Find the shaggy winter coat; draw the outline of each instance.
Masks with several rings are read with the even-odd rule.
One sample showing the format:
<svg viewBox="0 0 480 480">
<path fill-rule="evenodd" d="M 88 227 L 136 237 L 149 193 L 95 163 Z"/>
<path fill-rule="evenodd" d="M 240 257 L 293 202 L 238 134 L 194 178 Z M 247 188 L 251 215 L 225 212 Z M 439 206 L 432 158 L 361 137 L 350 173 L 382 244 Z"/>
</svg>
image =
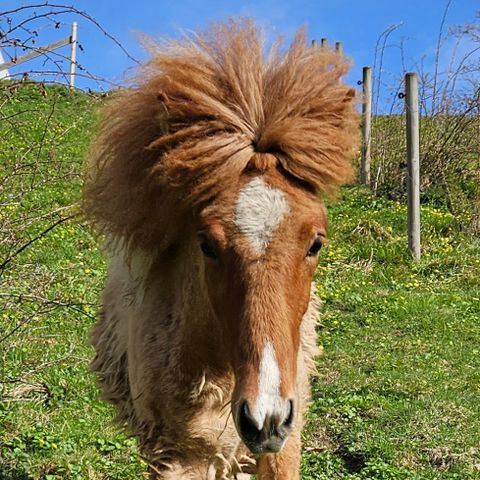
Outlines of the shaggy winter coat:
<svg viewBox="0 0 480 480">
<path fill-rule="evenodd" d="M 168 41 L 154 47 L 152 60 L 142 68 L 133 87 L 117 93 L 103 109 L 99 135 L 92 148 L 85 190 L 85 210 L 96 228 L 108 238 L 109 268 L 100 317 L 91 334 L 96 354 L 91 367 L 98 377 L 104 398 L 116 406 L 119 419 L 138 439 L 155 479 L 233 479 L 259 471 L 263 478 L 298 478 L 298 454 L 286 454 L 278 461 L 296 463 L 289 477 L 279 473 L 284 466 L 267 467 L 243 445 L 229 409 L 236 381 L 236 370 L 232 367 L 231 348 L 225 346 L 205 278 L 205 260 L 197 241 L 198 225 L 207 211 L 211 218 L 228 219 L 233 214 L 235 195 L 247 175 L 261 174 L 297 198 L 329 194 L 352 177 L 351 158 L 357 146 L 357 116 L 354 109 L 354 92 L 340 81 L 349 68 L 343 56 L 328 49 L 310 47 L 301 31 L 287 50 L 279 40 L 267 49 L 262 35 L 250 21 L 230 22 L 183 40 Z M 317 351 L 315 329 L 319 309 L 313 283 L 309 305 L 300 326 L 300 342 L 296 361 L 296 389 L 298 393 L 298 421 L 289 441 L 299 453 L 302 416 L 309 399 L 308 375 L 312 372 Z"/>
</svg>

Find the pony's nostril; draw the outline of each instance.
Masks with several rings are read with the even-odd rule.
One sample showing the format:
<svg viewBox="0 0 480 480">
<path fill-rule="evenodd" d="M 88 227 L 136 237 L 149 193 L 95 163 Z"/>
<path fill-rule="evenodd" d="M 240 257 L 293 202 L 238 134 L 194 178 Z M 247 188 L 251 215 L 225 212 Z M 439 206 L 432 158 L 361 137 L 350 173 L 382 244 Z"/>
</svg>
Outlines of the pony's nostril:
<svg viewBox="0 0 480 480">
<path fill-rule="evenodd" d="M 253 439 L 258 437 L 261 431 L 257 422 L 252 415 L 247 401 L 244 401 L 241 406 L 239 410 L 239 427 L 243 435 L 248 438 Z"/>
<path fill-rule="evenodd" d="M 294 417 L 294 405 L 292 400 L 288 400 L 288 412 L 282 426 L 289 428 L 293 425 Z"/>
</svg>

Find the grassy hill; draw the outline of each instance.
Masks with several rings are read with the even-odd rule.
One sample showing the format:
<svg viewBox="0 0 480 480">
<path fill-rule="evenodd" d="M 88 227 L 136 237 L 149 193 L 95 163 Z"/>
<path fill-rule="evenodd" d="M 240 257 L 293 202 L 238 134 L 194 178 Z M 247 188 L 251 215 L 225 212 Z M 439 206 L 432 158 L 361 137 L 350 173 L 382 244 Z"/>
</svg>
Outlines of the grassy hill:
<svg viewBox="0 0 480 480">
<path fill-rule="evenodd" d="M 318 362 L 318 375 L 313 381 L 313 400 L 304 437 L 303 479 L 480 479 L 480 285 L 480 240 L 462 232 L 460 220 L 445 211 L 425 204 L 422 209 L 423 259 L 414 264 L 406 250 L 405 205 L 371 196 L 366 190 L 350 186 L 337 204 L 330 207 L 330 246 L 323 251 L 317 273 L 318 293 L 324 304 L 318 333 L 325 352 Z M 113 410 L 99 399 L 93 376 L 87 370 L 92 351 L 88 344 L 88 331 L 93 322 L 106 268 L 98 245 L 88 228 L 75 217 L 81 186 L 82 163 L 94 125 L 94 110 L 101 99 L 58 87 L 0 85 L 0 266 L 0 378 L 0 479 L 140 479 L 146 467 L 138 454 L 135 441 L 112 425 Z"/>
</svg>

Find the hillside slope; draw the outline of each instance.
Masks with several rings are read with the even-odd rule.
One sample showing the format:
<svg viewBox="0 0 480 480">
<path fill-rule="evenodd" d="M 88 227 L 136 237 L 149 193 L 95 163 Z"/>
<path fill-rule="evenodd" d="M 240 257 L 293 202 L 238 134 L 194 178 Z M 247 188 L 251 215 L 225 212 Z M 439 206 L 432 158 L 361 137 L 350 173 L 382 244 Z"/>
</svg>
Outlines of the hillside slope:
<svg viewBox="0 0 480 480">
<path fill-rule="evenodd" d="M 460 231 L 458 218 L 427 205 L 422 208 L 423 259 L 413 264 L 406 250 L 405 205 L 371 196 L 367 191 L 354 187 L 345 189 L 339 203 L 330 207 L 330 246 L 323 249 L 317 275 L 319 296 L 324 302 L 318 333 L 325 352 L 318 362 L 318 375 L 313 381 L 313 400 L 305 433 L 302 479 L 427 479 L 480 478 L 480 322 L 480 241 Z M 113 410 L 99 399 L 93 376 L 87 370 L 92 351 L 88 345 L 88 331 L 93 322 L 106 268 L 99 247 L 88 228 L 77 219 L 83 159 L 94 127 L 94 110 L 100 99 L 59 87 L 26 86 L 14 87 L 0 83 L 0 232 L 0 346 L 0 479 L 139 479 L 146 468 L 136 449 L 136 443 L 111 424 Z"/>
</svg>

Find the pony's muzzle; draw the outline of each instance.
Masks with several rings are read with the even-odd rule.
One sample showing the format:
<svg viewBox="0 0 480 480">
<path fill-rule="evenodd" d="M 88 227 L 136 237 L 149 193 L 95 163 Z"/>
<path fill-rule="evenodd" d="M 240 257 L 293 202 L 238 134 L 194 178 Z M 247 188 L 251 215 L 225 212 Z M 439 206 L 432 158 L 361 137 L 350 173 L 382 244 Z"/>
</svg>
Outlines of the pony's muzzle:
<svg viewBox="0 0 480 480">
<path fill-rule="evenodd" d="M 252 413 L 248 401 L 241 402 L 237 413 L 237 429 L 243 441 L 252 453 L 256 454 L 271 453 L 275 453 L 280 451 L 293 428 L 294 418 L 294 405 L 292 400 L 286 400 L 285 408 L 278 411 L 267 414 L 263 419 L 263 424 L 261 425 Z"/>
</svg>

